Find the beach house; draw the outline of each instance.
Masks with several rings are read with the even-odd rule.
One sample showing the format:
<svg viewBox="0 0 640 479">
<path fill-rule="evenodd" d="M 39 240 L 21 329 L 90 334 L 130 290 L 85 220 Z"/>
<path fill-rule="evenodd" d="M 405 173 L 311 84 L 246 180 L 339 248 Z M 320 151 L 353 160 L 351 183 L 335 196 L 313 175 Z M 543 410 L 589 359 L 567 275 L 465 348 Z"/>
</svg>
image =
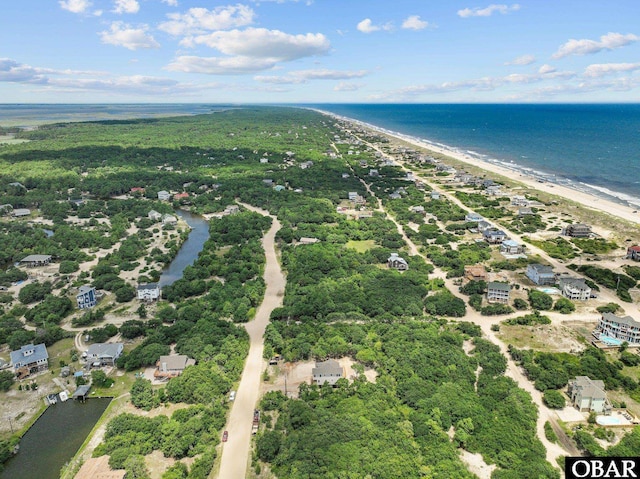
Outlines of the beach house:
<svg viewBox="0 0 640 479">
<path fill-rule="evenodd" d="M 33 255 L 29 255 L 21 260 L 20 260 L 19 264 L 29 267 L 33 267 L 46 266 L 51 262 L 52 256 L 50 255 L 35 254 Z"/>
<path fill-rule="evenodd" d="M 195 364 L 195 360 L 185 355 L 162 355 L 156 363 L 156 369 L 153 376 L 157 379 L 166 380 L 181 375 L 185 368 Z"/>
<path fill-rule="evenodd" d="M 627 248 L 627 253 L 626 257 L 627 259 L 631 259 L 635 261 L 640 261 L 640 246 L 634 245 L 636 246 L 631 246 Z"/>
<path fill-rule="evenodd" d="M 320 385 L 327 383 L 332 386 L 334 386 L 338 380 L 344 377 L 344 369 L 340 366 L 338 362 L 332 359 L 321 362 L 316 362 L 315 366 L 312 370 L 313 384 Z"/>
<path fill-rule="evenodd" d="M 97 303 L 97 299 L 96 290 L 94 286 L 87 285 L 80 286 L 78 294 L 76 296 L 77 305 L 79 309 L 84 309 L 93 308 Z"/>
<path fill-rule="evenodd" d="M 487 286 L 487 301 L 491 303 L 498 303 L 507 304 L 509 300 L 510 289 L 511 289 L 509 284 L 500 282 L 489 282 Z"/>
<path fill-rule="evenodd" d="M 158 192 L 157 195 L 158 200 L 164 201 L 168 201 L 171 199 L 171 195 L 168 191 L 164 190 L 162 190 Z"/>
<path fill-rule="evenodd" d="M 609 345 L 620 344 L 625 341 L 631 346 L 640 346 L 640 323 L 629 316 L 619 317 L 610 312 L 603 313 L 593 334 L 597 339 Z M 611 338 L 616 341 L 610 341 Z"/>
<path fill-rule="evenodd" d="M 492 228 L 491 229 L 487 229 L 483 231 L 483 236 L 484 240 L 491 244 L 500 244 L 508 238 L 508 237 L 504 231 Z"/>
<path fill-rule="evenodd" d="M 480 264 L 475 265 L 468 265 L 464 266 L 464 277 L 470 281 L 486 281 L 487 277 L 487 273 L 485 267 Z"/>
<path fill-rule="evenodd" d="M 604 412 L 610 409 L 604 389 L 604 382 L 601 380 L 593 380 L 586 376 L 576 376 L 574 380 L 569 381 L 568 386 L 568 394 L 571 399 L 572 404 L 580 411 Z"/>
<path fill-rule="evenodd" d="M 391 253 L 388 259 L 387 263 L 389 268 L 394 269 L 401 271 L 405 271 L 408 270 L 408 264 L 406 260 L 401 257 L 396 253 Z"/>
<path fill-rule="evenodd" d="M 158 283 L 145 283 L 137 285 L 137 299 L 144 301 L 153 301 L 159 299 L 160 295 L 160 289 Z"/>
<path fill-rule="evenodd" d="M 87 351 L 82 356 L 86 358 L 87 362 L 95 367 L 106 365 L 114 365 L 116 360 L 119 358 L 123 351 L 124 346 L 123 343 L 95 343 L 90 345 Z"/>
<path fill-rule="evenodd" d="M 504 255 L 519 255 L 525 253 L 525 247 L 514 240 L 505 240 L 501 243 L 500 248 L 500 252 Z"/>
<path fill-rule="evenodd" d="M 591 289 L 582 278 L 568 277 L 561 277 L 558 281 L 559 288 L 561 291 L 562 295 L 569 299 L 583 301 L 589 299 L 591 293 Z"/>
<path fill-rule="evenodd" d="M 552 267 L 540 264 L 529 264 L 526 269 L 525 274 L 531 281 L 537 285 L 552 285 L 556 282 L 555 278 L 555 274 Z"/>
<path fill-rule="evenodd" d="M 44 343 L 35 345 L 29 344 L 22 346 L 19 350 L 11 351 L 10 356 L 10 360 L 15 372 L 18 376 L 19 380 L 37 372 L 43 371 L 48 369 L 48 351 Z"/>
<path fill-rule="evenodd" d="M 575 223 L 577 224 L 572 224 L 568 225 L 565 229 L 565 235 L 578 238 L 585 238 L 591 236 L 591 229 L 588 225 L 580 223 Z"/>
</svg>

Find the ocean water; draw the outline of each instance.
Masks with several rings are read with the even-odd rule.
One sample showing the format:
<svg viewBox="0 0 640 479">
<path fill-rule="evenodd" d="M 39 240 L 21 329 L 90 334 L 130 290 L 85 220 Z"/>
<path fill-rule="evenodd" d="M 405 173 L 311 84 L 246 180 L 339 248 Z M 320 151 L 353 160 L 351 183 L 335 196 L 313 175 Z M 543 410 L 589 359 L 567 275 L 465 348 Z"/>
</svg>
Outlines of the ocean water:
<svg viewBox="0 0 640 479">
<path fill-rule="evenodd" d="M 300 106 L 314 108 L 361 121 L 388 131 L 429 142 L 535 176 L 640 208 L 640 104 L 344 104 L 309 104 Z M 209 113 L 239 107 L 239 105 L 191 104 L 0 104 L 0 126 L 31 125 L 47 122 L 97 120 Z"/>
<path fill-rule="evenodd" d="M 480 159 L 521 171 L 548 181 L 559 183 L 633 206 L 640 206 L 640 104 L 457 104 L 448 105 L 386 104 L 319 104 L 307 106 L 351 118 L 397 133 L 469 154 Z"/>
</svg>

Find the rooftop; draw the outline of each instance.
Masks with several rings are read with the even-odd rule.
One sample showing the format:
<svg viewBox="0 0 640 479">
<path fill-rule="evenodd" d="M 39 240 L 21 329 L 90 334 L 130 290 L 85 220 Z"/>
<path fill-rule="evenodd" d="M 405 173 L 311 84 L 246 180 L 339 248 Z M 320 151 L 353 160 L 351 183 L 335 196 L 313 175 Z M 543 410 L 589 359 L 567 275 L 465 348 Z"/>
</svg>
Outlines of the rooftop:
<svg viewBox="0 0 640 479">
<path fill-rule="evenodd" d="M 508 283 L 496 282 L 489 282 L 487 286 L 488 290 L 509 291 L 511 289 L 509 284 Z"/>
</svg>

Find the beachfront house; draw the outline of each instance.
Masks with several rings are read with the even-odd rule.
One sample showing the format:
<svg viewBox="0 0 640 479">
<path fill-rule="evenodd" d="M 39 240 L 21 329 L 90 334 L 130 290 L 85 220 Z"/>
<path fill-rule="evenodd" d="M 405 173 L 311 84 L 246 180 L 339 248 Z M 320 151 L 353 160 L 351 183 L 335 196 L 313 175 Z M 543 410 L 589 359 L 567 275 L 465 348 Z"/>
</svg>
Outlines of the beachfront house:
<svg viewBox="0 0 640 479">
<path fill-rule="evenodd" d="M 584 301 L 590 298 L 591 289 L 582 278 L 568 277 L 561 277 L 558 282 L 562 295 L 571 300 L 577 300 Z"/>
<path fill-rule="evenodd" d="M 151 301 L 158 300 L 160 296 L 160 288 L 158 283 L 145 283 L 137 285 L 137 299 L 144 301 Z"/>
<path fill-rule="evenodd" d="M 313 384 L 320 385 L 327 383 L 332 386 L 334 386 L 338 380 L 344 377 L 344 369 L 340 366 L 338 362 L 332 359 L 321 362 L 316 362 L 315 366 L 312 370 Z"/>
<path fill-rule="evenodd" d="M 79 309 L 84 309 L 93 308 L 97 303 L 97 299 L 96 288 L 92 286 L 87 285 L 80 286 L 78 294 L 76 295 L 76 299 L 77 305 Z"/>
<path fill-rule="evenodd" d="M 20 265 L 29 267 L 33 267 L 46 266 L 51 262 L 52 256 L 48 255 L 35 254 L 33 255 L 29 255 L 21 260 L 19 261 Z"/>
<path fill-rule="evenodd" d="M 114 365 L 116 360 L 119 358 L 123 351 L 124 343 L 95 343 L 90 345 L 87 351 L 83 355 L 86 359 L 88 363 L 95 367 L 106 365 Z"/>
<path fill-rule="evenodd" d="M 185 355 L 167 355 L 160 357 L 156 364 L 156 369 L 153 376 L 157 379 L 166 380 L 181 375 L 188 366 L 195 364 L 195 360 Z"/>
<path fill-rule="evenodd" d="M 11 351 L 10 356 L 10 360 L 18 379 L 22 379 L 32 374 L 49 369 L 48 368 L 48 351 L 44 343 L 35 345 L 31 344 L 23 345 L 19 350 Z"/>
<path fill-rule="evenodd" d="M 577 224 L 572 224 L 568 225 L 565 229 L 565 234 L 572 237 L 583 238 L 590 237 L 592 232 L 590 227 L 588 225 L 580 223 L 575 223 Z"/>
<path fill-rule="evenodd" d="M 568 394 L 571 399 L 572 404 L 580 411 L 596 412 L 597 413 L 604 412 L 610 409 L 604 389 L 604 382 L 601 380 L 593 380 L 586 376 L 576 376 L 574 380 L 568 382 Z"/>
<path fill-rule="evenodd" d="M 635 261 L 640 261 L 640 246 L 634 245 L 636 246 L 632 246 L 627 249 L 627 254 L 626 259 L 631 259 Z"/>
<path fill-rule="evenodd" d="M 529 264 L 526 269 L 525 274 L 531 281 L 537 285 L 552 285 L 556 282 L 555 278 L 555 274 L 552 267 L 550 266 L 539 264 Z"/>
<path fill-rule="evenodd" d="M 492 226 L 489 222 L 485 221 L 479 221 L 477 227 L 478 231 L 481 233 L 482 233 L 487 230 L 492 228 Z"/>
<path fill-rule="evenodd" d="M 487 286 L 487 298 L 488 302 L 493 303 L 498 303 L 507 304 L 509 300 L 510 290 L 510 286 L 508 283 L 496 282 L 489 282 Z"/>
<path fill-rule="evenodd" d="M 640 323 L 629 316 L 619 317 L 610 312 L 603 313 L 593 334 L 598 339 L 609 345 L 619 345 L 626 341 L 630 346 L 640 346 Z M 608 340 L 613 339 L 614 341 Z"/>
<path fill-rule="evenodd" d="M 404 271 L 408 270 L 408 264 L 406 260 L 401 257 L 396 253 L 392 253 L 388 259 L 387 263 L 389 268 L 398 270 L 399 271 Z"/>
<path fill-rule="evenodd" d="M 520 244 L 514 240 L 505 240 L 501 243 L 500 248 L 500 252 L 504 255 L 515 255 L 524 254 L 525 250 L 525 246 Z"/>
<path fill-rule="evenodd" d="M 496 229 L 488 229 L 483 232 L 483 236 L 484 240 L 491 244 L 500 244 L 508 238 L 508 237 L 504 231 Z"/>
</svg>

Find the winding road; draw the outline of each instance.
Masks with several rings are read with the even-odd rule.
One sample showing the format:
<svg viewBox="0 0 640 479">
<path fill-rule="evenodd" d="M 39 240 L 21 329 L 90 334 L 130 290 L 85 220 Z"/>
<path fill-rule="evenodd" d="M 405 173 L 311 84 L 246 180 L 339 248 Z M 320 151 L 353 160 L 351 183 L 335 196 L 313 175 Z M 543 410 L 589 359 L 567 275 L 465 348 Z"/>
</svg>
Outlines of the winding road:
<svg viewBox="0 0 640 479">
<path fill-rule="evenodd" d="M 235 399 L 227 423 L 228 441 L 223 443 L 219 469 L 212 472 L 209 477 L 213 479 L 245 479 L 251 456 L 251 432 L 253 416 L 260 395 L 261 375 L 266 366 L 263 356 L 264 344 L 264 333 L 273 309 L 282 305 L 286 281 L 278 260 L 275 247 L 275 236 L 281 225 L 277 218 L 268 212 L 243 203 L 239 203 L 247 209 L 272 218 L 273 222 L 271 227 L 263 237 L 262 242 L 266 257 L 266 263 L 263 277 L 266 284 L 266 290 L 264 298 L 256 313 L 255 319 L 245 325 L 250 339 L 250 348 Z"/>
</svg>

